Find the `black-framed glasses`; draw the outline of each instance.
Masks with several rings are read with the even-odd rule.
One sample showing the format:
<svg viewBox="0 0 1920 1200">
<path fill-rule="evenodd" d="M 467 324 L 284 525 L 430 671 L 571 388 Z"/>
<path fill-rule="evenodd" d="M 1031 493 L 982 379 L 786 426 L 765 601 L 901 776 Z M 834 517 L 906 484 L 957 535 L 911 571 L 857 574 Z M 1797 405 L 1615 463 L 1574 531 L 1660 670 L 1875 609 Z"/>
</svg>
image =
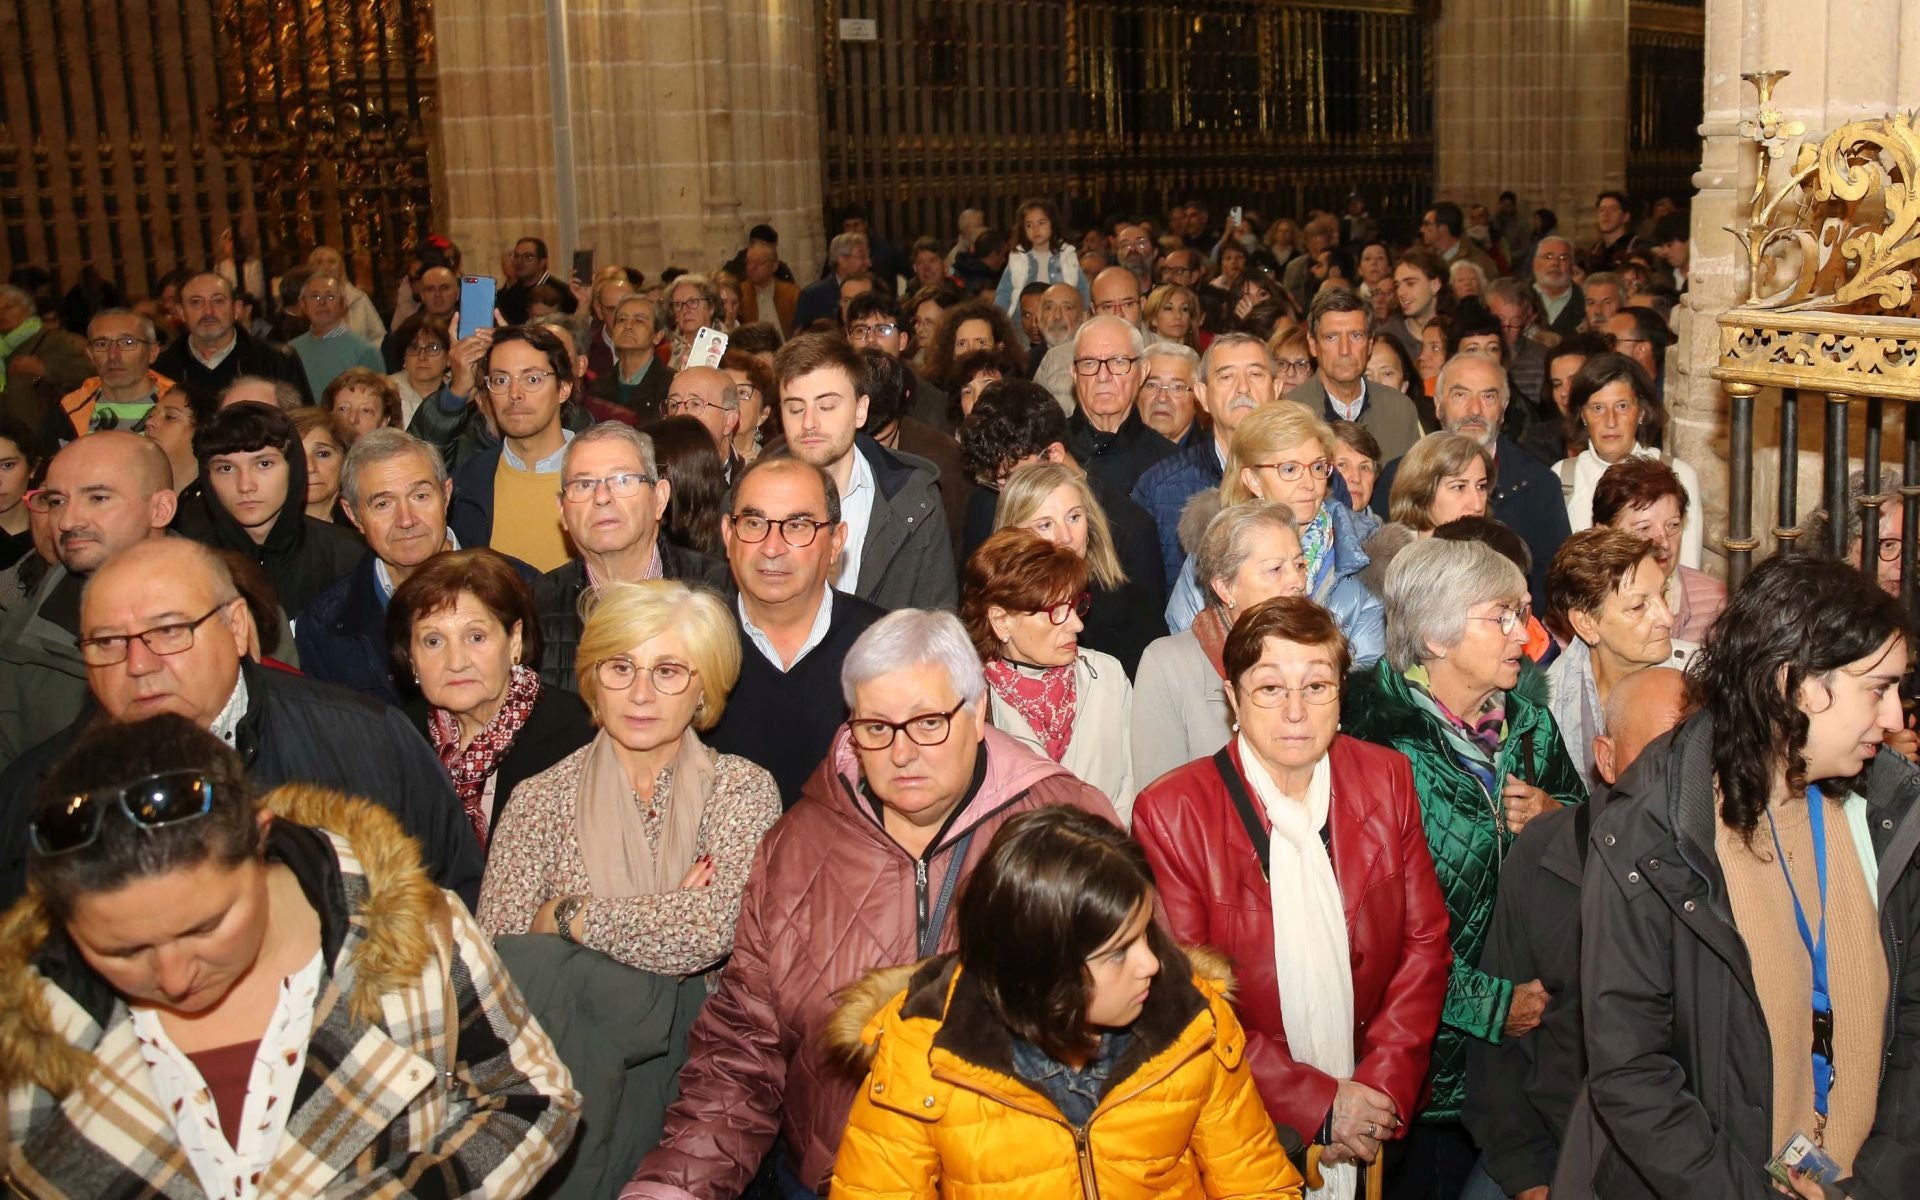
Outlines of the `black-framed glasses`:
<svg viewBox="0 0 1920 1200">
<path fill-rule="evenodd" d="M 1303 473 L 1310 473 L 1315 479 L 1324 481 L 1329 478 L 1335 465 L 1329 460 L 1322 458 L 1309 463 L 1303 463 L 1295 461 L 1250 464 L 1256 469 L 1271 470 L 1284 482 L 1292 482 L 1300 479 Z"/>
<path fill-rule="evenodd" d="M 565 499 L 575 502 L 583 502 L 595 496 L 601 486 L 605 485 L 612 496 L 623 499 L 635 496 L 643 486 L 651 486 L 658 481 L 653 477 L 639 472 L 623 472 L 601 477 L 577 477 L 566 480 L 562 489 Z"/>
<path fill-rule="evenodd" d="M 650 676 L 654 690 L 661 695 L 677 695 L 684 694 L 698 670 L 686 664 L 667 659 L 650 667 L 642 667 L 626 656 L 614 656 L 594 663 L 595 676 L 601 687 L 611 690 L 622 691 L 631 688 L 638 677 L 643 674 Z"/>
<path fill-rule="evenodd" d="M 1085 617 L 1090 608 L 1090 592 L 1082 591 L 1073 599 L 1059 602 L 1044 609 L 1034 610 L 1035 615 L 1045 614 L 1054 626 L 1064 625 L 1070 614 Z"/>
<path fill-rule="evenodd" d="M 90 351 L 95 354 L 104 354 L 111 350 L 116 349 L 124 353 L 133 353 L 138 347 L 154 344 L 151 340 L 129 335 L 123 335 L 115 338 L 104 337 L 91 339 L 87 344 Z"/>
<path fill-rule="evenodd" d="M 1339 698 L 1340 688 L 1338 683 L 1330 681 L 1315 681 L 1296 688 L 1275 684 L 1262 684 L 1246 689 L 1247 700 L 1254 706 L 1265 709 L 1279 708 L 1291 696 L 1297 694 L 1303 697 L 1309 705 L 1321 706 L 1334 702 Z"/>
<path fill-rule="evenodd" d="M 80 639 L 78 645 L 84 664 L 90 668 L 113 665 L 126 661 L 131 641 L 138 640 L 154 655 L 169 656 L 183 652 L 193 646 L 197 629 L 234 602 L 230 600 L 219 604 L 200 617 L 191 621 L 166 623 L 136 633 L 97 636 Z"/>
<path fill-rule="evenodd" d="M 897 723 L 878 718 L 850 718 L 846 723 L 855 746 L 863 750 L 876 752 L 890 749 L 902 731 L 913 744 L 923 747 L 934 747 L 943 744 L 950 737 L 952 718 L 966 706 L 964 699 L 948 711 L 917 714 Z"/>
<path fill-rule="evenodd" d="M 777 521 L 759 514 L 747 513 L 730 517 L 736 538 L 746 543 L 755 544 L 764 541 L 770 532 L 777 526 L 785 543 L 792 548 L 803 548 L 812 544 L 820 530 L 832 527 L 834 523 L 801 516 L 793 516 Z"/>
<path fill-rule="evenodd" d="M 436 342 L 415 343 L 408 345 L 405 351 L 405 356 L 411 357 L 432 356 L 441 354 L 446 352 L 448 348 L 444 345 Z"/>
<path fill-rule="evenodd" d="M 1881 562 L 1892 562 L 1898 560 L 1901 555 L 1901 538 L 1883 538 L 1879 540 L 1877 552 Z"/>
<path fill-rule="evenodd" d="M 1136 357 L 1116 355 L 1102 358 L 1092 357 L 1074 359 L 1072 364 L 1075 374 L 1085 377 L 1096 376 L 1104 367 L 1110 375 L 1117 377 L 1128 373 L 1140 359 Z"/>
<path fill-rule="evenodd" d="M 123 784 L 61 798 L 59 802 L 42 811 L 28 827 L 32 851 L 46 858 L 66 854 L 88 847 L 98 838 L 103 817 L 110 806 L 115 806 L 137 827 L 148 831 L 204 817 L 212 810 L 214 783 L 200 771 L 180 770 L 155 774 Z"/>
<path fill-rule="evenodd" d="M 1494 616 L 1482 616 L 1469 614 L 1468 619 L 1492 622 L 1498 626 L 1503 636 L 1511 636 L 1523 621 L 1522 613 L 1514 609 L 1504 609 Z"/>
</svg>

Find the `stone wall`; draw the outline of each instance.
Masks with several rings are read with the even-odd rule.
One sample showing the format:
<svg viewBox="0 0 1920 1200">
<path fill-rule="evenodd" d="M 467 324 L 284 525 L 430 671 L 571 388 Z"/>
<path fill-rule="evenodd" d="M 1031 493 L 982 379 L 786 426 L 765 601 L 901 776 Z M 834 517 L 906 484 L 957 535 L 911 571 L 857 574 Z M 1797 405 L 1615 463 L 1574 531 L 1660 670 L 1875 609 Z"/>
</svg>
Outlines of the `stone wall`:
<svg viewBox="0 0 1920 1200">
<path fill-rule="evenodd" d="M 820 189 L 816 5 L 799 0 L 558 0 L 565 9 L 578 243 L 594 247 L 597 263 L 631 263 L 655 277 L 665 265 L 709 269 L 733 255 L 753 224 L 768 222 L 781 232 L 783 259 L 810 266 L 824 258 Z M 442 113 L 439 152 L 448 233 L 486 270 L 521 235 L 547 237 L 559 269 L 573 248 L 561 245 L 546 0 L 497 0 L 486 5 L 440 5 L 436 16 Z"/>
</svg>

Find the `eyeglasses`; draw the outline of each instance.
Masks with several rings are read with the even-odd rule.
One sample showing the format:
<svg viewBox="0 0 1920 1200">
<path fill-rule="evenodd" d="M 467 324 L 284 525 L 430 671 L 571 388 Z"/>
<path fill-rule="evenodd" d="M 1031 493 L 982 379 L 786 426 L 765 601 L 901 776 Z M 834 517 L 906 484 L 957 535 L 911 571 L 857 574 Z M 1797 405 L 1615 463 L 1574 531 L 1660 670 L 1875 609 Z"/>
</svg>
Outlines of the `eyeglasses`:
<svg viewBox="0 0 1920 1200">
<path fill-rule="evenodd" d="M 885 338 L 893 336 L 897 331 L 897 325 L 890 323 L 861 324 L 850 326 L 848 330 L 848 337 L 853 340 L 866 340 L 874 338 Z"/>
<path fill-rule="evenodd" d="M 1536 255 L 1536 259 L 1549 262 L 1568 263 L 1572 262 L 1572 255 L 1568 253 L 1549 253 L 1543 252 Z"/>
<path fill-rule="evenodd" d="M 1075 374 L 1085 377 L 1096 376 L 1104 367 L 1110 375 L 1117 377 L 1126 373 L 1140 360 L 1136 357 L 1122 356 L 1117 355 L 1103 358 L 1075 358 L 1072 364 Z"/>
<path fill-rule="evenodd" d="M 631 498 L 644 486 L 650 486 L 658 481 L 653 477 L 639 472 L 624 472 L 602 477 L 577 477 L 566 480 L 563 486 L 563 494 L 570 502 L 583 502 L 594 497 L 603 483 L 612 497 Z"/>
<path fill-rule="evenodd" d="M 1309 358 L 1297 358 L 1293 359 L 1276 359 L 1276 365 L 1281 372 L 1289 374 L 1298 374 L 1310 372 L 1313 367 L 1313 361 Z"/>
<path fill-rule="evenodd" d="M 1246 692 L 1247 700 L 1256 707 L 1267 709 L 1279 708 L 1290 697 L 1297 694 L 1303 697 L 1308 704 L 1318 706 L 1329 704 L 1337 700 L 1340 693 L 1339 684 L 1329 681 L 1316 681 L 1297 688 L 1273 684 L 1256 685 Z"/>
<path fill-rule="evenodd" d="M 127 660 L 131 642 L 137 639 L 154 655 L 169 656 L 183 652 L 194 645 L 196 629 L 231 604 L 231 600 L 217 605 L 202 616 L 191 621 L 164 624 L 131 634 L 99 636 L 81 639 L 78 644 L 84 664 L 90 667 L 100 667 L 118 664 Z"/>
<path fill-rule="evenodd" d="M 856 747 L 868 751 L 884 751 L 891 748 L 900 733 L 904 732 L 913 744 L 923 747 L 940 746 L 950 737 L 952 718 L 965 707 L 965 700 L 945 712 L 933 712 L 915 715 L 902 722 L 892 722 L 877 718 L 851 718 L 846 723 Z"/>
<path fill-rule="evenodd" d="M 1901 555 L 1901 538 L 1882 538 L 1878 544 L 1878 556 L 1881 561 L 1890 562 L 1898 560 Z"/>
<path fill-rule="evenodd" d="M 1509 636 L 1522 624 L 1523 618 L 1519 611 L 1512 609 L 1504 609 L 1495 616 L 1480 616 L 1469 614 L 1468 619 L 1492 622 L 1498 626 L 1503 636 Z"/>
<path fill-rule="evenodd" d="M 1131 299 L 1099 302 L 1094 305 L 1096 313 L 1107 315 L 1116 315 L 1126 312 L 1139 310 L 1140 304 L 1140 298 L 1136 297 Z"/>
<path fill-rule="evenodd" d="M 515 250 L 511 254 L 511 259 L 515 261 L 528 262 L 539 261 L 542 256 L 536 252 L 524 252 Z"/>
<path fill-rule="evenodd" d="M 630 688 L 641 674 L 649 675 L 654 690 L 661 695 L 676 695 L 684 693 L 697 673 L 696 669 L 685 664 L 670 660 L 657 663 L 650 667 L 641 667 L 623 655 L 600 660 L 594 664 L 595 676 L 601 687 L 621 692 Z"/>
<path fill-rule="evenodd" d="M 1188 397 L 1194 394 L 1193 386 L 1183 382 L 1172 382 L 1158 381 L 1149 379 L 1142 386 L 1143 393 L 1161 393 L 1178 398 Z"/>
<path fill-rule="evenodd" d="M 1046 615 L 1051 623 L 1056 626 L 1064 625 L 1070 615 L 1085 616 L 1090 609 L 1090 592 L 1082 591 L 1073 599 L 1059 602 L 1044 609 L 1033 610 L 1034 615 Z"/>
<path fill-rule="evenodd" d="M 663 407 L 668 414 L 698 415 L 704 408 L 709 407 L 724 410 L 728 407 L 723 403 L 710 402 L 699 396 L 684 396 L 680 397 L 669 397 Z"/>
<path fill-rule="evenodd" d="M 341 298 L 338 293 L 326 292 L 304 294 L 301 298 L 303 303 L 313 303 L 330 304 L 338 302 Z"/>
<path fill-rule="evenodd" d="M 65 797 L 54 807 L 42 812 L 29 826 L 29 840 L 34 853 L 44 857 L 63 855 L 85 848 L 97 840 L 105 813 L 110 805 L 116 806 L 134 826 L 148 831 L 204 817 L 211 811 L 215 785 L 199 771 L 181 770 L 155 774 L 128 783 Z"/>
<path fill-rule="evenodd" d="M 447 349 L 445 345 L 434 342 L 410 344 L 405 351 L 405 355 L 409 357 L 422 357 L 433 356 L 445 353 Z"/>
<path fill-rule="evenodd" d="M 749 513 L 730 517 L 735 537 L 744 543 L 757 544 L 763 541 L 774 528 L 778 528 L 783 541 L 791 548 L 803 548 L 812 544 L 820 530 L 832 527 L 833 522 L 819 521 L 803 516 L 793 516 L 775 522 L 762 515 Z"/>
<path fill-rule="evenodd" d="M 753 384 L 737 384 L 734 389 L 734 393 L 737 403 L 751 402 L 759 390 Z"/>
<path fill-rule="evenodd" d="M 1283 482 L 1292 482 L 1300 479 L 1303 473 L 1310 473 L 1315 479 L 1324 481 L 1329 478 L 1334 468 L 1332 461 L 1322 458 L 1309 463 L 1303 463 L 1295 461 L 1250 464 L 1257 470 L 1273 470 Z"/>
<path fill-rule="evenodd" d="M 669 306 L 675 312 L 691 311 L 709 303 L 705 298 L 699 297 L 684 299 L 672 301 Z"/>
<path fill-rule="evenodd" d="M 141 346 L 154 344 L 151 340 L 128 335 L 115 338 L 94 338 L 87 343 L 90 351 L 95 354 L 103 354 L 116 349 L 124 353 L 131 353 Z"/>
<path fill-rule="evenodd" d="M 556 378 L 555 373 L 538 370 L 525 372 L 517 376 L 503 372 L 488 375 L 484 381 L 488 391 L 495 394 L 503 394 L 508 392 L 517 378 L 525 392 L 534 392 L 540 390 L 550 381 Z"/>
</svg>

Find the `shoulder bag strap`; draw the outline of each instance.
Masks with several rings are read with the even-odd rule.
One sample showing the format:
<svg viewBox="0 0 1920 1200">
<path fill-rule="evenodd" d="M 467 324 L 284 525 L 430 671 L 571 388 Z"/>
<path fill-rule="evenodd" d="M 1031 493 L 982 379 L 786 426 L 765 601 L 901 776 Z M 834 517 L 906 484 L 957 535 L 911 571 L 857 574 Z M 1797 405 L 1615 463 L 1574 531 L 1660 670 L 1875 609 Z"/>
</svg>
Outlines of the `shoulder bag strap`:
<svg viewBox="0 0 1920 1200">
<path fill-rule="evenodd" d="M 970 827 L 952 845 L 949 855 L 949 864 L 934 906 L 931 910 L 926 927 L 921 933 L 918 950 L 921 958 L 929 957 L 937 952 L 946 917 L 963 867 L 965 858 L 976 830 Z"/>
<path fill-rule="evenodd" d="M 1264 828 L 1243 782 L 1233 763 L 1228 749 L 1224 747 L 1211 758 L 1234 804 L 1254 850 L 1263 879 L 1269 879 L 1269 852 L 1270 836 Z"/>
</svg>

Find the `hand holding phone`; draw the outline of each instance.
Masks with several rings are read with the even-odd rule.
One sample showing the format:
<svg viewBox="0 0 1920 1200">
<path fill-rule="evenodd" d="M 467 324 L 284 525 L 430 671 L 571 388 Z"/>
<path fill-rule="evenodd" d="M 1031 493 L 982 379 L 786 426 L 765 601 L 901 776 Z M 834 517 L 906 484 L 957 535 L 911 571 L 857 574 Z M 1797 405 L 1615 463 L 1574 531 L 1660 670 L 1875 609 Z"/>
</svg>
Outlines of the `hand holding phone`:
<svg viewBox="0 0 1920 1200">
<path fill-rule="evenodd" d="M 458 337 L 468 337 L 478 329 L 494 326 L 497 284 L 493 277 L 463 276 L 461 283 Z"/>
</svg>

